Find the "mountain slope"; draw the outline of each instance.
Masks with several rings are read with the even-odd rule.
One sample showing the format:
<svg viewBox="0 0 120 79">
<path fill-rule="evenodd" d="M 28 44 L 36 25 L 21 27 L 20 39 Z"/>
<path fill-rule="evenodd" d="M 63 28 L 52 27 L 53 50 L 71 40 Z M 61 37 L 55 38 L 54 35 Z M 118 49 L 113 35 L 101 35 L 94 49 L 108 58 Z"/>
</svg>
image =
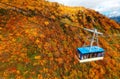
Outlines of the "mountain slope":
<svg viewBox="0 0 120 79">
<path fill-rule="evenodd" d="M 80 78 L 85 79 L 90 79 L 108 78 L 110 79 L 119 78 L 120 74 L 120 68 L 119 70 L 120 64 L 120 53 L 119 55 L 120 47 L 120 37 L 116 37 L 115 35 L 120 33 L 120 26 L 115 21 L 111 20 L 95 11 L 87 9 L 83 7 L 69 7 L 57 4 L 58 3 L 50 3 L 43 0 L 37 1 L 32 0 L 18 1 L 20 0 L 12 1 L 2 0 L 0 4 L 0 62 L 0 77 L 3 78 L 16 78 L 20 79 L 25 78 L 36 78 L 43 79 L 41 78 L 59 79 L 63 78 L 72 79 Z M 76 57 L 76 48 L 82 46 L 86 39 L 86 37 L 92 35 L 81 28 L 88 28 L 95 28 L 94 27 L 98 29 L 98 31 L 102 32 L 106 35 L 114 35 L 113 37 L 109 37 L 105 38 L 101 37 L 99 38 L 100 44 L 100 46 L 104 48 L 106 51 L 105 57 L 103 61 L 99 61 L 87 63 L 80 64 L 77 60 Z"/>
</svg>

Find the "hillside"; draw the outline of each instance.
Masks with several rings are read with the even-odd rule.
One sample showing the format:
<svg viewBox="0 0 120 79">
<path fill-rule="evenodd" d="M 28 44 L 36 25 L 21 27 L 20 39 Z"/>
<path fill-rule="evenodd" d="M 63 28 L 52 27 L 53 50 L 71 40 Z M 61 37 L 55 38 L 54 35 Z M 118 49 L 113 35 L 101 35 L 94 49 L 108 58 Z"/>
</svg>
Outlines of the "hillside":
<svg viewBox="0 0 120 79">
<path fill-rule="evenodd" d="M 52 3 L 42 0 L 1 0 L 0 3 L 0 62 L 0 78 L 11 79 L 101 79 L 119 79 L 120 77 L 120 36 L 115 36 L 120 33 L 120 25 L 118 24 L 114 21 L 93 10 L 87 9 L 83 7 L 69 7 L 61 5 L 56 3 Z M 112 37 L 99 37 L 99 42 L 100 46 L 104 48 L 106 50 L 105 53 L 105 57 L 103 61 L 98 61 L 80 64 L 77 60 L 76 57 L 76 48 L 81 47 L 85 41 L 87 36 L 91 36 L 92 34 L 83 30 L 82 28 L 96 28 L 106 36 L 113 35 Z"/>
</svg>

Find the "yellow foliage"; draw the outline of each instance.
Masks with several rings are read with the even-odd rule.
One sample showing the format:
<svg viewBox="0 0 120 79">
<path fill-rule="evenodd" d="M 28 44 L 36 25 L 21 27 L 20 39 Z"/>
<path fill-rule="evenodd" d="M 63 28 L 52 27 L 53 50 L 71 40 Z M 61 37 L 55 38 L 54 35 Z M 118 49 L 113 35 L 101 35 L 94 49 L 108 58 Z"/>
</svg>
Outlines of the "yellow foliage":
<svg viewBox="0 0 120 79">
<path fill-rule="evenodd" d="M 42 38 L 45 38 L 45 35 L 44 34 L 40 34 L 41 39 Z"/>
<path fill-rule="evenodd" d="M 38 39 L 34 42 L 37 44 L 40 42 Z"/>
<path fill-rule="evenodd" d="M 37 62 L 33 63 L 33 66 L 40 65 L 38 64 L 40 63 Z"/>
<path fill-rule="evenodd" d="M 34 10 L 35 8 L 31 6 L 27 6 L 28 9 Z"/>
<path fill-rule="evenodd" d="M 100 72 L 101 74 L 105 74 L 105 70 L 104 72 L 103 68 L 100 68 Z"/>
<path fill-rule="evenodd" d="M 54 21 L 56 17 L 52 15 L 51 18 L 52 19 L 54 19 Z"/>
<path fill-rule="evenodd" d="M 46 26 L 50 24 L 48 23 L 50 22 L 46 21 L 44 23 Z"/>
<path fill-rule="evenodd" d="M 15 71 L 18 73 L 16 74 L 20 74 L 20 71 L 19 70 Z"/>
<path fill-rule="evenodd" d="M 0 40 L 3 40 L 3 36 L 1 34 L 0 36 Z"/>
<path fill-rule="evenodd" d="M 38 74 L 38 79 L 43 79 L 42 75 L 40 74 Z"/>
<path fill-rule="evenodd" d="M 42 58 L 40 57 L 42 56 L 36 56 L 33 58 L 38 59 Z"/>
</svg>

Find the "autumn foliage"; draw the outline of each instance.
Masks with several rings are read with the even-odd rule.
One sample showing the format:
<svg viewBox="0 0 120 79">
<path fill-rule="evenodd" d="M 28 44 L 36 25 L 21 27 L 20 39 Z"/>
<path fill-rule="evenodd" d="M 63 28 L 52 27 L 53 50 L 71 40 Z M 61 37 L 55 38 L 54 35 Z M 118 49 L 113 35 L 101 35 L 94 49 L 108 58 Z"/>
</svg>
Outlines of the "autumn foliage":
<svg viewBox="0 0 120 79">
<path fill-rule="evenodd" d="M 1 0 L 0 3 L 0 79 L 56 79 L 119 79 L 120 77 L 120 36 L 116 37 L 112 36 L 113 37 L 99 37 L 99 45 L 105 49 L 105 56 L 104 60 L 80 64 L 77 60 L 76 57 L 76 48 L 81 47 L 85 41 L 87 36 L 91 36 L 92 34 L 87 32 L 82 29 L 83 27 L 88 28 L 96 28 L 106 36 L 111 35 L 119 34 L 120 32 L 120 25 L 118 24 L 114 21 L 108 18 L 93 10 L 87 9 L 83 7 L 69 7 L 56 3 L 52 3 L 42 0 Z"/>
</svg>

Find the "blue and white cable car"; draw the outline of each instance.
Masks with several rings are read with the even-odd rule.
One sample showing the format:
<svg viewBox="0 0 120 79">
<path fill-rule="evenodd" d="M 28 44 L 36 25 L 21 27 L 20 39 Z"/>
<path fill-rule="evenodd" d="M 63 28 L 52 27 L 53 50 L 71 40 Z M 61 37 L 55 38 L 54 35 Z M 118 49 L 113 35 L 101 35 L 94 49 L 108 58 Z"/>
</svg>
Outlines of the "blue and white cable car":
<svg viewBox="0 0 120 79">
<path fill-rule="evenodd" d="M 89 46 L 85 46 L 78 48 L 77 47 L 78 55 L 78 59 L 80 63 L 85 62 L 87 62 L 99 60 L 103 60 L 104 56 L 104 51 L 105 53 L 104 49 L 98 46 L 98 33 L 100 35 L 104 35 L 102 33 L 98 32 L 97 33 L 97 29 L 92 30 L 84 28 L 84 30 L 86 30 L 90 32 L 93 32 L 93 35 L 91 40 L 89 41 L 91 41 Z M 95 46 L 93 46 L 94 41 L 95 42 L 97 42 L 97 45 Z"/>
</svg>

